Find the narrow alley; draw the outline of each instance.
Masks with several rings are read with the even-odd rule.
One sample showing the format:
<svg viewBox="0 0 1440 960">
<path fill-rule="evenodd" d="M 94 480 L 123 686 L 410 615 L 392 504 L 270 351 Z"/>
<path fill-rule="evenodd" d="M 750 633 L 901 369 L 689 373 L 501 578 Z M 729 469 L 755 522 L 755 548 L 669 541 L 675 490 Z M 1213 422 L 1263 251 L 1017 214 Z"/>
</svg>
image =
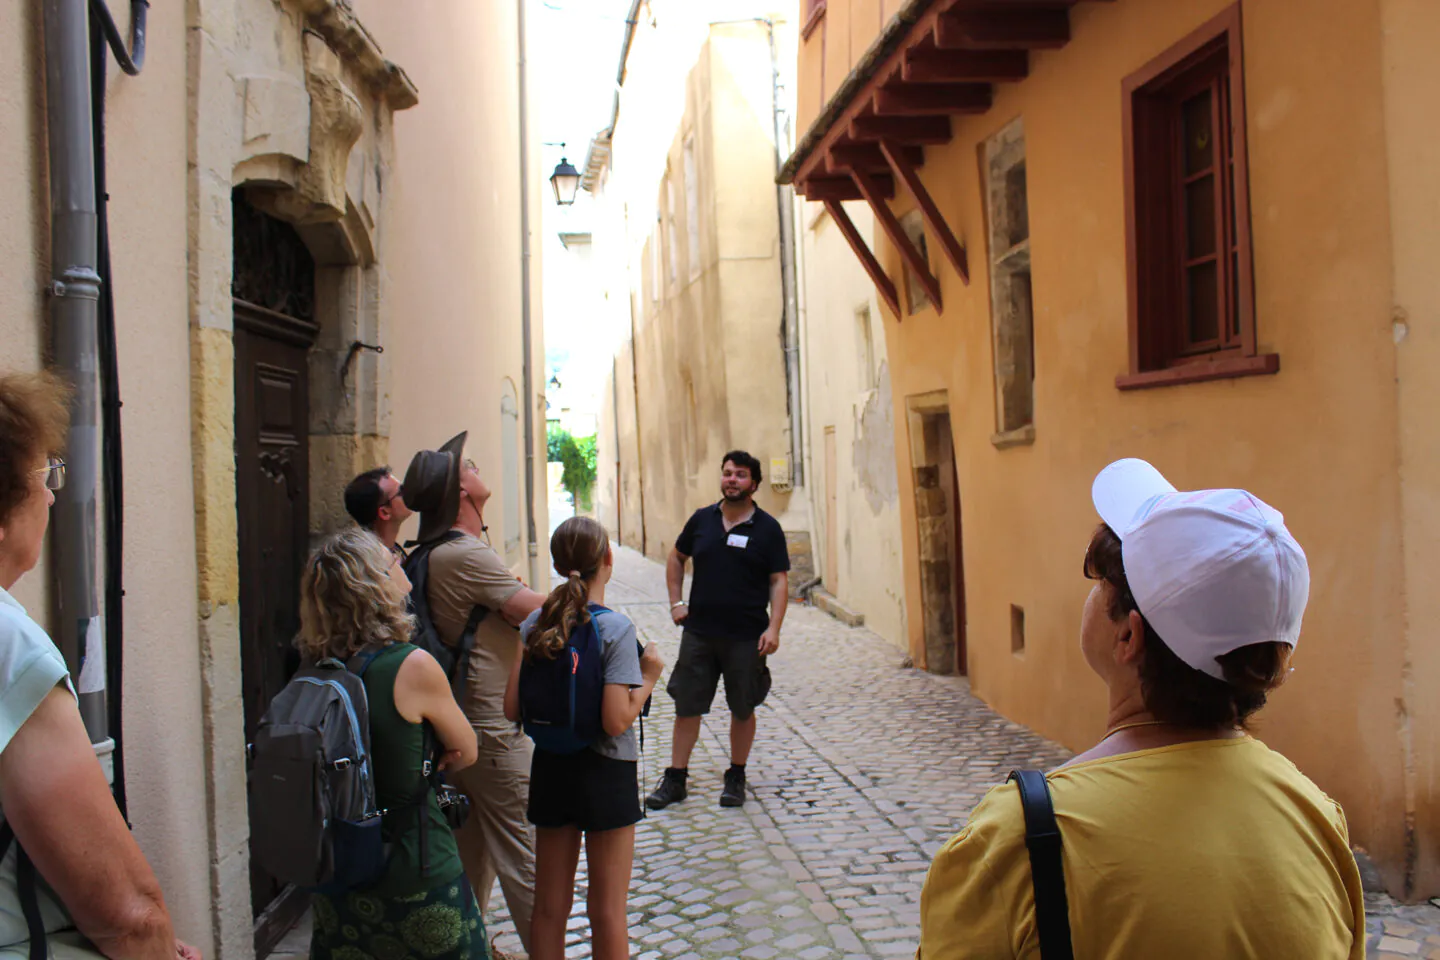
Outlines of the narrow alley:
<svg viewBox="0 0 1440 960">
<path fill-rule="evenodd" d="M 692 761 L 691 796 L 683 803 L 650 816 L 639 825 L 630 919 L 639 960 L 724 958 L 821 960 L 913 956 L 918 939 L 919 898 L 929 860 L 989 788 L 1017 766 L 1052 767 L 1068 758 L 1067 751 L 1002 718 L 969 693 L 964 681 L 901 667 L 903 655 L 864 628 L 848 628 L 813 607 L 791 605 L 774 663 L 775 687 L 761 711 L 757 741 L 750 767 L 751 800 L 741 809 L 723 810 L 716 803 L 728 749 L 727 713 L 711 713 Z M 663 566 L 622 548 L 606 601 L 636 622 L 642 641 L 654 640 L 673 664 L 679 639 L 668 617 Z M 1383 895 L 1367 896 L 1370 957 L 1440 957 L 1440 907 L 1402 907 Z M 672 715 L 670 698 L 657 694 L 645 731 L 641 784 L 647 791 L 665 765 Z M 589 957 L 582 877 L 567 940 L 567 957 Z M 502 949 L 518 952 L 518 941 L 504 914 L 495 929 Z M 504 907 L 497 889 L 491 903 Z"/>
</svg>

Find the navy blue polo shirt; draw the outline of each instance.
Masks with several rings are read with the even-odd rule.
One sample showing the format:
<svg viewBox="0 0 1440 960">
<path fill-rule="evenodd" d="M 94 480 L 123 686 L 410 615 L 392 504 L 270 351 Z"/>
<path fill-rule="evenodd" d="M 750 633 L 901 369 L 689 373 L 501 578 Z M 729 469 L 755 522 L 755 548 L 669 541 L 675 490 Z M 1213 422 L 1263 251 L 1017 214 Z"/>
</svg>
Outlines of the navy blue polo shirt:
<svg viewBox="0 0 1440 960">
<path fill-rule="evenodd" d="M 757 640 L 769 625 L 769 582 L 772 574 L 789 571 L 790 565 L 785 535 L 777 520 L 756 505 L 752 517 L 726 531 L 720 502 L 695 511 L 674 544 L 678 553 L 694 559 L 694 573 L 685 627 L 703 636 L 719 639 Z"/>
</svg>

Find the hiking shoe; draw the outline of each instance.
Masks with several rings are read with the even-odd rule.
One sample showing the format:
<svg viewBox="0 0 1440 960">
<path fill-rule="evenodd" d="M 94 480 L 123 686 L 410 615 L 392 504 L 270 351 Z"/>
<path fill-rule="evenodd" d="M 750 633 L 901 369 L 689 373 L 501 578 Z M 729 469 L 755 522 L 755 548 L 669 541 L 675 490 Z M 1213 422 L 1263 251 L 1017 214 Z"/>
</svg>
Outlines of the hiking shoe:
<svg viewBox="0 0 1440 960">
<path fill-rule="evenodd" d="M 719 802 L 721 807 L 738 807 L 743 805 L 746 799 L 745 772 L 733 769 L 725 771 L 724 784 Z"/>
<path fill-rule="evenodd" d="M 688 792 L 685 774 L 672 768 L 667 768 L 660 782 L 652 793 L 644 799 L 646 807 L 653 810 L 659 810 L 686 799 Z"/>
</svg>

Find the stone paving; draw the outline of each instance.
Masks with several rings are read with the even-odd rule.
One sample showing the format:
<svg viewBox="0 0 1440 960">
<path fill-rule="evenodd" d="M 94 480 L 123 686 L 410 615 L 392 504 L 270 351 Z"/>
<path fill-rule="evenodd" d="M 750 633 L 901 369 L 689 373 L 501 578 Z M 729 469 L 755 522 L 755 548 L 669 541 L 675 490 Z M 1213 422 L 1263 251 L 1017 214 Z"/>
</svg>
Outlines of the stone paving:
<svg viewBox="0 0 1440 960">
<path fill-rule="evenodd" d="M 963 823 L 972 806 L 1013 767 L 1054 767 L 1069 756 L 1062 748 L 999 716 L 970 694 L 963 678 L 940 678 L 902 666 L 903 654 L 864 628 L 848 628 L 813 608 L 792 605 L 772 667 L 775 688 L 759 713 L 758 735 L 749 767 L 751 798 L 742 809 L 720 809 L 717 800 L 728 757 L 728 715 L 722 708 L 707 718 L 690 767 L 690 799 L 650 816 L 639 825 L 630 917 L 634 955 L 642 960 L 844 960 L 913 956 L 918 939 L 918 899 L 930 857 Z M 606 602 L 634 619 L 643 640 L 655 640 L 673 664 L 679 635 L 670 622 L 662 568 L 629 550 L 617 552 L 617 569 Z M 1440 959 L 1440 907 L 1403 906 L 1379 894 L 1368 898 L 1370 957 Z M 641 769 L 644 789 L 651 788 L 668 760 L 671 702 L 663 693 L 654 699 Z M 582 871 L 567 940 L 567 957 L 590 957 Z M 517 954 L 520 948 L 497 887 L 489 923 L 501 949 Z"/>
</svg>

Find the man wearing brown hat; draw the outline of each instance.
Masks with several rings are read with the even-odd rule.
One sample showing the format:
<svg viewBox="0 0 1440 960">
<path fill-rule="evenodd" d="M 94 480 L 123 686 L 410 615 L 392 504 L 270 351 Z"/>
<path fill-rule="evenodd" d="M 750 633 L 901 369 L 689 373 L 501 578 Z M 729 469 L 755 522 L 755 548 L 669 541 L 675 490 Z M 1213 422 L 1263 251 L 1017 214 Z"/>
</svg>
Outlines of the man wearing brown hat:
<svg viewBox="0 0 1440 960">
<path fill-rule="evenodd" d="M 503 695 L 519 646 L 517 625 L 543 603 L 543 596 L 520 583 L 489 543 L 482 511 L 491 494 L 472 460 L 464 457 L 465 433 L 461 433 L 436 451 L 421 451 L 414 456 L 403 483 L 407 503 L 421 515 L 418 541 L 422 546 L 440 540 L 429 550 L 426 595 L 429 616 L 444 644 L 457 646 L 468 629 L 474 629 L 461 705 L 477 734 L 480 759 L 472 766 L 450 776 L 454 785 L 469 795 L 473 813 L 456 835 L 462 862 L 483 912 L 497 874 L 522 942 L 528 952 L 534 897 L 534 834 L 526 818 L 532 743 L 503 717 Z"/>
</svg>

